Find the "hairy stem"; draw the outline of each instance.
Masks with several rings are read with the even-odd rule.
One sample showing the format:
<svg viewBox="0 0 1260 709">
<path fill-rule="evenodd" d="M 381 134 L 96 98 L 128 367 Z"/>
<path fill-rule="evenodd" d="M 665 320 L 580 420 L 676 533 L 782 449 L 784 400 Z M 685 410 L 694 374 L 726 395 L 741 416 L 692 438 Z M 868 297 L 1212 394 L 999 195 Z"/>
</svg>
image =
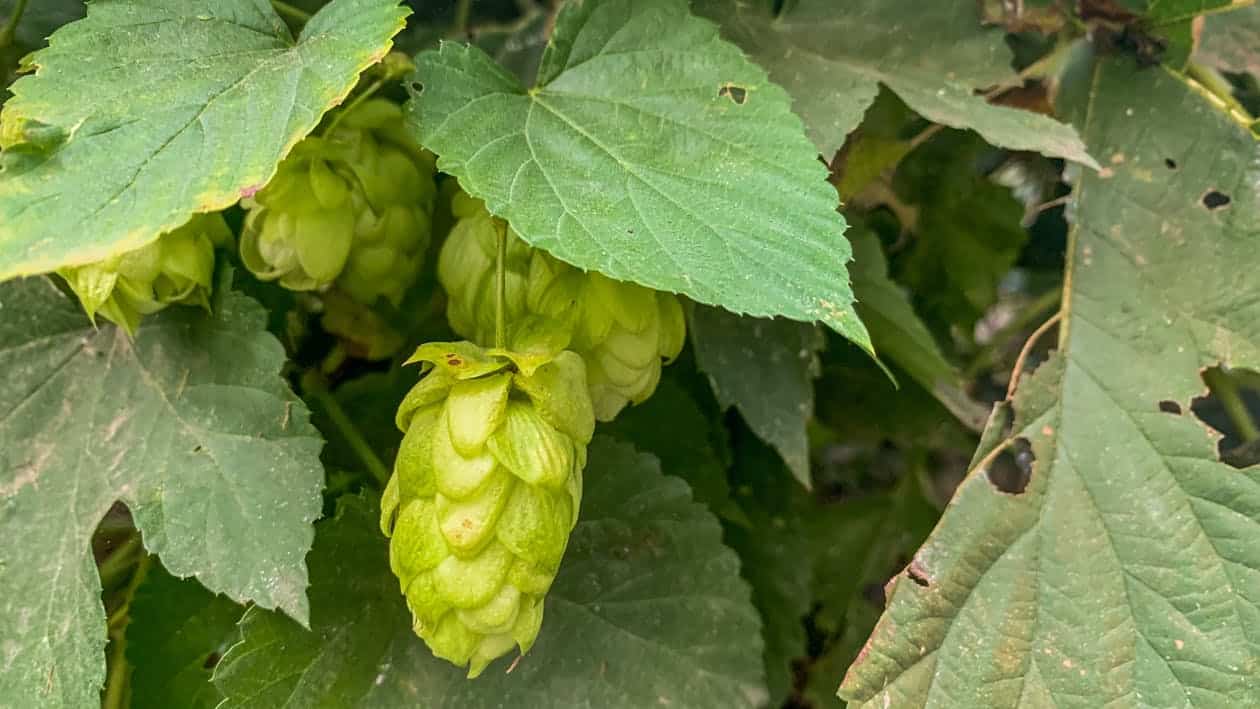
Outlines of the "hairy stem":
<svg viewBox="0 0 1260 709">
<path fill-rule="evenodd" d="M 500 222 L 497 237 L 496 277 L 495 346 L 501 349 L 506 347 L 506 323 L 505 319 L 506 301 L 506 276 L 507 226 L 505 222 Z"/>
<path fill-rule="evenodd" d="M 141 551 L 141 537 L 137 531 L 128 537 L 107 557 L 98 565 L 98 572 L 101 582 L 102 588 L 108 590 L 118 585 L 137 561 L 137 552 Z"/>
<path fill-rule="evenodd" d="M 311 13 L 305 11 L 282 0 L 271 0 L 271 4 L 277 13 L 295 22 L 304 23 L 312 17 Z"/>
<path fill-rule="evenodd" d="M 0 48 L 7 47 L 13 43 L 15 36 L 17 27 L 28 3 L 28 0 L 17 0 L 14 6 L 11 14 L 3 28 L 0 31 Z"/>
<path fill-rule="evenodd" d="M 120 606 L 111 616 L 109 627 L 111 644 L 108 659 L 108 675 L 101 705 L 103 709 L 122 709 L 127 706 L 130 669 L 126 659 L 126 630 L 131 604 L 138 588 L 143 581 L 151 564 L 152 557 L 144 555 L 140 559 L 124 592 Z"/>
<path fill-rule="evenodd" d="M 467 36 L 469 19 L 471 14 L 471 0 L 457 0 L 455 8 L 455 14 L 449 34 L 451 38 L 464 38 Z"/>
<path fill-rule="evenodd" d="M 309 396 L 318 402 L 334 425 L 344 438 L 364 466 L 383 488 L 390 478 L 390 471 L 368 443 L 357 427 L 329 391 L 322 378 L 313 372 L 303 378 L 303 388 Z"/>
<path fill-rule="evenodd" d="M 360 93 L 343 108 L 339 109 L 330 124 L 322 131 L 323 135 L 330 135 L 345 116 L 377 92 L 385 84 L 385 79 L 382 78 L 375 81 Z"/>
<path fill-rule="evenodd" d="M 1237 381 L 1226 371 L 1220 368 L 1212 368 L 1205 371 L 1203 375 L 1204 381 L 1220 402 L 1226 414 L 1237 431 L 1243 443 L 1249 443 L 1260 439 L 1260 429 L 1251 415 L 1242 397 Z"/>
</svg>

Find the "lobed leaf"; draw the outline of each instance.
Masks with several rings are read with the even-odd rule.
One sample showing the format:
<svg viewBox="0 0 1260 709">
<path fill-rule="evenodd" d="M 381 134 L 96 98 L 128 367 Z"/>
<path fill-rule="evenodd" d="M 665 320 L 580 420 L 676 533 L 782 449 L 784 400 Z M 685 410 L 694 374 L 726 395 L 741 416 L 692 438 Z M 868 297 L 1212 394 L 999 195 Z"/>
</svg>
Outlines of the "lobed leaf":
<svg viewBox="0 0 1260 709">
<path fill-rule="evenodd" d="M 0 547 L 0 627 L 5 628 L 0 666 L 0 698 L 14 706 L 77 707 L 96 702 L 104 674 L 105 621 L 99 580 L 88 545 L 95 527 L 117 499 L 127 504 L 148 548 L 177 576 L 195 575 L 204 585 L 233 599 L 283 611 L 305 623 L 308 614 L 305 557 L 313 538 L 312 522 L 319 512 L 323 473 L 317 457 L 322 441 L 307 419 L 307 411 L 278 374 L 285 359 L 281 345 L 264 330 L 265 315 L 255 302 L 222 288 L 213 317 L 192 308 L 172 308 L 146 319 L 133 340 L 115 326 L 92 327 L 76 300 L 42 277 L 0 284 L 0 450 L 0 536 L 21 542 Z"/>
</svg>

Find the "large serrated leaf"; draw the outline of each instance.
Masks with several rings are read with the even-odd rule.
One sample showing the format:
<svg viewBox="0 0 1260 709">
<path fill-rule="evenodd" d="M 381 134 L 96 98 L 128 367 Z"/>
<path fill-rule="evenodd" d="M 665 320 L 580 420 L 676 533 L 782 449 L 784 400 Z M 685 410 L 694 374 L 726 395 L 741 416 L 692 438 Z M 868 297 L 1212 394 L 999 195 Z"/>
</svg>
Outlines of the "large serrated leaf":
<svg viewBox="0 0 1260 709">
<path fill-rule="evenodd" d="M 930 120 L 953 127 L 974 129 L 995 145 L 1061 157 L 1093 166 L 1094 162 L 1072 128 L 1041 115 L 987 103 L 975 90 L 1012 83 L 1011 57 L 999 30 L 982 28 L 978 4 L 973 0 L 859 0 L 838 6 L 831 0 L 799 0 L 780 16 L 773 17 L 772 3 L 755 0 L 696 0 L 696 12 L 722 24 L 724 34 L 739 45 L 768 70 L 772 79 L 787 88 L 821 153 L 830 156 L 838 150 L 877 95 L 879 82 L 889 86 L 914 110 Z"/>
<path fill-rule="evenodd" d="M 1131 60 L 1107 59 L 1097 66 L 1079 122 L 1092 151 L 1112 166 L 1101 174 L 1084 174 L 1075 187 L 1064 316 L 1058 354 L 1020 384 L 1010 436 L 1000 415 L 986 435 L 997 447 L 986 445 L 937 529 L 890 589 L 890 605 L 841 688 L 853 706 L 1253 707 L 1260 692 L 1260 513 L 1260 467 L 1238 470 L 1219 462 L 1215 437 L 1188 413 L 1192 398 L 1203 392 L 1200 369 L 1221 362 L 1252 369 L 1260 365 L 1260 283 L 1257 279 L 1257 144 L 1252 135 L 1174 73 L 1160 68 L 1138 69 Z M 988 462 L 1020 439 L 1030 442 L 1035 462 L 1022 493 L 1000 492 L 986 477 Z"/>
<path fill-rule="evenodd" d="M 255 302 L 229 291 L 217 300 L 213 317 L 193 308 L 173 308 L 147 319 L 133 340 L 115 326 L 92 327 L 77 302 L 42 277 L 0 284 L 0 499 L 0 535 L 14 542 L 0 547 L 0 707 L 80 707 L 96 701 L 104 673 L 105 618 L 89 542 L 97 524 L 117 499 L 127 503 L 148 547 L 175 575 L 195 575 L 207 586 L 240 601 L 281 609 L 304 622 L 307 616 L 305 555 L 313 538 L 312 521 L 319 513 L 322 470 L 317 459 L 322 440 L 307 420 L 307 411 L 278 374 L 285 357 L 280 344 L 264 330 L 265 315 Z"/>
<path fill-rule="evenodd" d="M 411 120 L 423 144 L 438 154 L 440 168 L 457 176 L 463 189 L 485 200 L 491 212 L 507 219 L 526 241 L 578 266 L 743 313 L 824 322 L 869 351 L 869 338 L 854 312 L 845 267 L 849 254 L 835 193 L 784 92 L 734 46 L 721 39 L 712 23 L 690 16 L 685 0 L 595 0 L 567 4 L 541 62 L 536 86 L 528 90 L 478 48 L 450 44 L 419 55 Z"/>
<path fill-rule="evenodd" d="M 333 0 L 307 23 L 296 41 L 268 3 L 251 0 L 182 0 L 158 3 L 122 0 L 90 4 L 87 17 L 57 30 L 48 46 L 27 60 L 38 70 L 12 85 L 13 95 L 0 115 L 0 144 L 4 149 L 4 179 L 0 180 L 0 280 L 95 261 L 145 244 L 185 222 L 193 213 L 219 210 L 264 186 L 290 148 L 316 126 L 322 114 L 351 90 L 360 72 L 386 54 L 407 13 L 395 0 Z"/>
<path fill-rule="evenodd" d="M 548 595 L 542 631 L 530 652 L 506 675 L 511 657 L 500 660 L 476 681 L 467 681 L 462 670 L 433 657 L 423 642 L 412 634 L 408 613 L 386 560 L 387 544 L 378 531 L 375 506 L 360 498 L 343 498 L 337 519 L 322 523 L 312 556 L 311 632 L 279 614 L 250 610 L 243 621 L 244 641 L 228 652 L 216 673 L 215 682 L 228 698 L 222 708 L 295 706 L 348 707 L 572 707 L 631 708 L 663 706 L 724 709 L 755 706 L 766 697 L 761 677 L 758 625 L 747 587 L 738 578 L 738 558 L 721 544 L 718 520 L 693 501 L 683 481 L 662 475 L 653 457 L 601 436 L 591 443 L 581 515 L 554 586 Z"/>
</svg>

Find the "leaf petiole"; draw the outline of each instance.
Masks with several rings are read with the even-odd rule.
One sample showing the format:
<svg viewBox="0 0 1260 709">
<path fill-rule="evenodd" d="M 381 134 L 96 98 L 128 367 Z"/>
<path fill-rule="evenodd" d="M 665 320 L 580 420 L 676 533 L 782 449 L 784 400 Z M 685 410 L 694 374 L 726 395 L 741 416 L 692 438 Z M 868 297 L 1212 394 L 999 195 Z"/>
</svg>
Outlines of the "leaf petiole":
<svg viewBox="0 0 1260 709">
<path fill-rule="evenodd" d="M 16 29 L 28 3 L 28 0 L 17 0 L 11 14 L 3 28 L 0 31 L 0 48 L 8 47 L 12 44 L 16 33 Z"/>
<path fill-rule="evenodd" d="M 500 349 L 505 348 L 507 343 L 505 315 L 506 305 L 506 267 L 507 223 L 500 220 L 497 238 L 496 271 L 495 333 L 495 346 Z"/>
<path fill-rule="evenodd" d="M 383 488 L 388 481 L 390 476 L 390 471 L 368 443 L 354 423 L 329 391 L 322 377 L 313 371 L 302 378 L 303 390 L 313 399 L 317 401 L 365 467 Z"/>
<path fill-rule="evenodd" d="M 271 4 L 278 14 L 296 22 L 304 23 L 310 20 L 312 14 L 281 0 L 271 0 Z"/>
</svg>

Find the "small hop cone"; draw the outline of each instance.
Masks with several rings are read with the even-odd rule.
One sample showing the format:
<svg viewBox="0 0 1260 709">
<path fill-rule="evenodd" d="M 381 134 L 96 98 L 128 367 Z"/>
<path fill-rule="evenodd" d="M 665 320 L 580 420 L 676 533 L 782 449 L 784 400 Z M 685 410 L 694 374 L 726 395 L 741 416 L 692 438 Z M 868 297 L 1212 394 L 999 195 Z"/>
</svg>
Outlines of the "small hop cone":
<svg viewBox="0 0 1260 709">
<path fill-rule="evenodd" d="M 58 271 L 79 298 L 86 312 L 93 320 L 99 315 L 121 326 L 130 334 L 134 333 L 144 315 L 159 311 L 171 304 L 192 304 L 208 308 L 215 262 L 214 248 L 229 245 L 233 237 L 221 216 L 216 213 L 196 215 L 187 223 L 144 246 L 95 263 L 65 268 Z"/>
<path fill-rule="evenodd" d="M 586 451 L 595 425 L 581 358 L 572 352 L 538 347 L 515 351 L 487 350 L 468 342 L 423 344 L 409 361 L 425 363 L 427 373 L 405 398 L 397 413 L 397 424 L 406 433 L 382 501 L 381 526 L 390 541 L 390 562 L 413 615 L 415 631 L 437 656 L 469 669 L 469 677 L 477 677 L 491 661 L 516 647 L 527 653 L 538 634 L 543 616 L 543 599 L 555 577 L 579 508 Z"/>
<path fill-rule="evenodd" d="M 418 276 L 431 238 L 431 222 L 436 191 L 432 155 L 420 149 L 406 131 L 400 106 L 383 99 L 371 99 L 334 117 L 335 128 L 325 135 L 307 137 L 280 165 L 276 175 L 262 190 L 242 203 L 248 210 L 240 247 L 243 264 L 260 279 L 273 280 L 292 290 L 324 290 L 334 285 L 359 302 L 370 306 L 383 297 L 397 306 Z"/>
<path fill-rule="evenodd" d="M 452 211 L 457 220 L 440 253 L 437 277 L 448 294 L 448 319 L 455 332 L 482 344 L 493 340 L 495 315 L 495 259 L 498 233 L 508 229 L 506 272 L 506 318 L 510 321 L 528 315 L 544 316 L 564 324 L 571 336 L 570 348 L 584 358 L 596 419 L 609 422 L 629 403 L 639 404 L 651 395 L 659 382 L 662 364 L 676 358 L 685 343 L 685 319 L 677 296 L 609 278 L 596 272 L 584 272 L 524 243 L 502 220 L 492 217 L 481 202 L 461 192 L 452 201 Z"/>
</svg>

